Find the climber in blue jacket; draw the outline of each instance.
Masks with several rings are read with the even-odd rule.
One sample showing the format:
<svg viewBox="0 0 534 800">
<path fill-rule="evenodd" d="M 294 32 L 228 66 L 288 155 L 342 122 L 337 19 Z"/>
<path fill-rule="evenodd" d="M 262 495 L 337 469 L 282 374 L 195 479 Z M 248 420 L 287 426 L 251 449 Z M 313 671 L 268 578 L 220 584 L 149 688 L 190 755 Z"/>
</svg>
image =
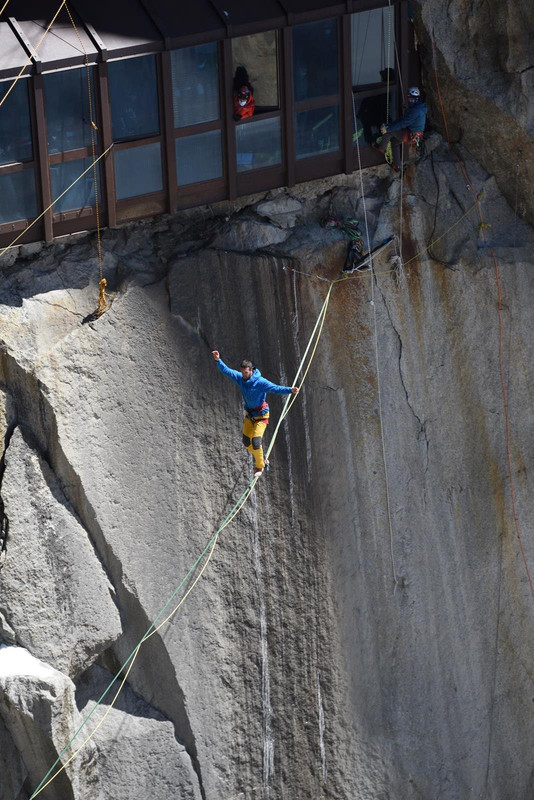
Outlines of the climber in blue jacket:
<svg viewBox="0 0 534 800">
<path fill-rule="evenodd" d="M 231 369 L 221 360 L 219 351 L 213 349 L 212 354 L 220 371 L 238 385 L 241 390 L 245 406 L 245 416 L 243 426 L 243 442 L 247 450 L 252 453 L 255 463 L 254 477 L 260 477 L 268 463 L 264 460 L 262 444 L 262 438 L 269 420 L 269 406 L 266 401 L 266 393 L 285 394 L 298 394 L 299 387 L 288 387 L 275 384 L 262 377 L 261 372 L 248 360 L 242 360 L 239 371 Z"/>
<path fill-rule="evenodd" d="M 426 121 L 427 105 L 421 101 L 419 87 L 411 87 L 408 91 L 408 105 L 403 116 L 399 119 L 386 125 L 384 122 L 381 127 L 382 138 L 380 143 L 372 146 L 384 153 L 390 140 L 392 140 L 393 158 L 392 170 L 399 172 L 400 157 L 400 143 L 422 139 Z"/>
</svg>

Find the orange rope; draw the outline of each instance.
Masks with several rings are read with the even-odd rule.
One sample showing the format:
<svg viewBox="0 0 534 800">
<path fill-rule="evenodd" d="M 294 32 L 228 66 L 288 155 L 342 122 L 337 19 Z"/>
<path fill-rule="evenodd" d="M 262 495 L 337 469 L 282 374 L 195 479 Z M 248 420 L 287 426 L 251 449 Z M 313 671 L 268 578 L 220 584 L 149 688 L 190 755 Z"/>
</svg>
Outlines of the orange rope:
<svg viewBox="0 0 534 800">
<path fill-rule="evenodd" d="M 445 109 L 442 99 L 437 71 L 435 67 L 435 80 L 448 144 L 459 165 L 463 175 L 473 195 L 481 223 L 478 228 L 480 234 L 492 257 L 494 266 L 498 300 L 499 350 L 499 365 L 505 415 L 506 437 L 506 443 L 509 481 L 511 496 L 514 525 L 531 591 L 534 599 L 534 585 L 527 559 L 518 519 L 511 450 L 510 416 L 504 369 L 503 337 L 502 302 L 502 286 L 499 267 L 495 252 L 492 246 L 488 244 L 486 234 L 487 224 L 484 222 L 480 205 L 480 196 L 476 193 L 463 162 L 452 145 L 450 140 Z"/>
</svg>

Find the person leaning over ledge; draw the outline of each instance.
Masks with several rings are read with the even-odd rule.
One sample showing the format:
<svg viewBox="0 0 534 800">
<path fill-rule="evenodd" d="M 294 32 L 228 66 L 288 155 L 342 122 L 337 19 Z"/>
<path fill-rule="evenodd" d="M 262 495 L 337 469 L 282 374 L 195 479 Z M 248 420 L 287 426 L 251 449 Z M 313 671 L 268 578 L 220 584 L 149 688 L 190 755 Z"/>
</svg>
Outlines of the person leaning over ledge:
<svg viewBox="0 0 534 800">
<path fill-rule="evenodd" d="M 229 368 L 221 359 L 219 351 L 213 349 L 212 354 L 220 371 L 238 385 L 241 390 L 245 406 L 245 416 L 243 426 L 243 443 L 246 449 L 253 454 L 255 465 L 254 477 L 260 477 L 267 463 L 264 459 L 262 444 L 262 438 L 269 420 L 269 406 L 266 401 L 266 393 L 285 394 L 298 394 L 299 387 L 288 387 L 275 384 L 262 377 L 261 372 L 253 366 L 252 362 L 246 359 L 241 362 L 240 371 Z"/>
</svg>

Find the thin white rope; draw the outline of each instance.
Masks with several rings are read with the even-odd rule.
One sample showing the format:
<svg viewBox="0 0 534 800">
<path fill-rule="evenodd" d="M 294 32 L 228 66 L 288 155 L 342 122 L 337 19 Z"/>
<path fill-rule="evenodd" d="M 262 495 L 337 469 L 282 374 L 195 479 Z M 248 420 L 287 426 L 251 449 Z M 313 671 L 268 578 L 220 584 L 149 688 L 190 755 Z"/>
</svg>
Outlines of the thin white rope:
<svg viewBox="0 0 534 800">
<path fill-rule="evenodd" d="M 404 268 L 402 248 L 403 230 L 403 195 L 404 173 L 403 164 L 404 166 L 404 142 L 401 142 L 400 150 L 401 152 L 400 175 L 400 207 L 399 230 L 399 246 L 402 271 Z M 387 87 L 387 117 L 386 124 L 389 124 L 389 89 L 390 47 L 390 36 L 392 9 L 391 0 L 388 0 L 389 12 L 388 43 L 387 57 L 388 61 L 387 70 L 388 74 Z M 397 59 L 397 65 L 399 72 L 399 78 L 397 82 L 401 84 L 401 90 L 404 96 L 402 80 L 402 76 L 400 72 L 400 65 L 398 59 L 398 55 L 395 32 L 394 30 L 393 35 L 394 48 Z"/>
<path fill-rule="evenodd" d="M 390 56 L 391 34 L 391 27 L 392 13 L 391 0 L 389 0 L 388 21 L 387 57 L 386 55 L 387 61 L 386 67 L 387 75 L 386 98 L 386 125 L 389 124 L 390 96 Z M 382 13 L 382 25 L 383 23 L 383 11 Z M 383 41 L 382 46 L 383 48 Z"/>
<path fill-rule="evenodd" d="M 404 88 L 404 84 L 402 78 L 402 74 L 398 52 L 397 44 L 396 40 L 396 36 L 394 34 L 394 44 L 395 56 L 398 73 L 399 78 L 396 84 L 400 85 L 402 101 L 404 103 L 405 99 Z"/>
<path fill-rule="evenodd" d="M 403 253 L 402 249 L 403 237 L 403 195 L 404 173 L 404 142 L 401 142 L 401 154 L 400 177 L 400 209 L 399 232 L 399 244 L 400 256 L 402 264 L 404 267 Z"/>
<path fill-rule="evenodd" d="M 365 193 L 359 139 L 356 139 L 360 183 L 364 216 L 364 220 L 369 256 L 369 264 L 371 271 L 371 302 L 373 310 L 375 355 L 377 380 L 377 387 L 380 431 L 381 435 L 386 495 L 386 504 L 389 529 L 390 549 L 394 587 L 394 595 L 398 584 L 393 547 L 393 529 L 391 516 L 389 484 L 383 421 L 378 346 L 378 328 L 376 310 L 376 305 L 374 299 L 374 288 L 375 276 L 372 251 L 369 232 Z M 352 92 L 352 103 L 354 122 L 356 126 L 356 115 L 354 97 Z"/>
</svg>

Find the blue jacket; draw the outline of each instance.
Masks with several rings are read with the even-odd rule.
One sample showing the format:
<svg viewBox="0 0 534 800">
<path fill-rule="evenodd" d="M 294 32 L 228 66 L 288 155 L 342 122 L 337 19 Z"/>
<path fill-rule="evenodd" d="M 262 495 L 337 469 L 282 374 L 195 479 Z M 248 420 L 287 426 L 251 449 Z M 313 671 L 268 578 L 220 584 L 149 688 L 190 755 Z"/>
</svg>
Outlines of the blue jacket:
<svg viewBox="0 0 534 800">
<path fill-rule="evenodd" d="M 220 371 L 238 385 L 242 393 L 246 411 L 258 409 L 265 400 L 267 393 L 284 394 L 291 394 L 291 387 L 286 387 L 275 384 L 262 377 L 260 371 L 256 368 L 251 376 L 247 381 L 243 379 L 241 372 L 231 369 L 219 358 L 217 365 Z M 254 416 L 261 416 L 269 412 L 268 406 Z"/>
<path fill-rule="evenodd" d="M 404 114 L 401 118 L 391 123 L 387 127 L 387 131 L 392 131 L 399 130 L 406 127 L 410 130 L 416 132 L 423 132 L 425 127 L 427 109 L 427 105 L 423 102 L 413 104 L 409 105 Z"/>
</svg>

